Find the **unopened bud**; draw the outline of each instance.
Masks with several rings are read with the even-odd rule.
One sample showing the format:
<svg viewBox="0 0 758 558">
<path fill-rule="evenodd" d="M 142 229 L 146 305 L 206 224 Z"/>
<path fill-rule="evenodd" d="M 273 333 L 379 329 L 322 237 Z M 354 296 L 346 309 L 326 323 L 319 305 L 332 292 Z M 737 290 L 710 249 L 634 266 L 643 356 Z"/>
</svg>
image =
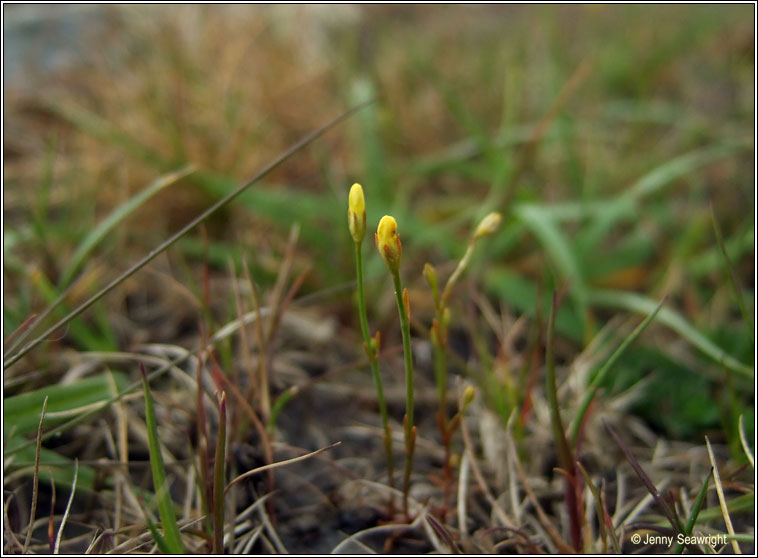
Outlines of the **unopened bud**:
<svg viewBox="0 0 758 558">
<path fill-rule="evenodd" d="M 474 387 L 469 385 L 465 389 L 462 398 L 462 408 L 465 409 L 474 399 L 476 395 L 476 391 Z"/>
<path fill-rule="evenodd" d="M 436 270 L 434 266 L 430 263 L 426 263 L 423 270 L 423 274 L 432 291 L 433 296 L 435 305 L 435 309 L 439 307 L 439 301 L 438 282 Z"/>
<path fill-rule="evenodd" d="M 473 239 L 477 240 L 485 236 L 491 235 L 499 228 L 502 218 L 500 213 L 496 212 L 492 212 L 482 219 L 482 220 L 477 227 L 474 234 Z"/>
<path fill-rule="evenodd" d="M 348 222 L 350 233 L 355 243 L 360 243 L 365 235 L 366 219 L 365 201 L 362 186 L 356 183 L 351 188 L 349 193 L 348 208 Z"/>
<path fill-rule="evenodd" d="M 402 255 L 402 245 L 397 230 L 397 222 L 392 216 L 386 215 L 380 220 L 375 237 L 376 246 L 379 252 L 389 269 L 393 275 L 399 273 L 399 266 Z"/>
</svg>

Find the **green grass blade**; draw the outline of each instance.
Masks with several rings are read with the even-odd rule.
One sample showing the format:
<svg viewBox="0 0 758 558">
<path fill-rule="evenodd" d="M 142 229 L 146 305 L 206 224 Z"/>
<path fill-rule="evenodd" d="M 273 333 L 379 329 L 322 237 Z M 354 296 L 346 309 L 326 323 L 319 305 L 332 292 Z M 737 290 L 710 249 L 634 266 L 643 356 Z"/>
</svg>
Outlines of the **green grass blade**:
<svg viewBox="0 0 758 558">
<path fill-rule="evenodd" d="M 573 444 L 576 444 L 582 422 L 589 406 L 596 394 L 599 387 L 610 369 L 611 369 L 618 359 L 626 350 L 641 334 L 655 317 L 661 309 L 667 298 L 665 297 L 652 312 L 635 329 L 621 344 L 595 375 L 590 383 L 571 426 L 571 439 Z"/>
<path fill-rule="evenodd" d="M 288 402 L 297 394 L 299 390 L 298 386 L 292 386 L 281 393 L 275 400 L 272 406 L 270 415 L 266 425 L 266 429 L 270 434 L 274 433 L 278 419 L 282 411 Z"/>
<path fill-rule="evenodd" d="M 145 408 L 151 466 L 155 493 L 167 546 L 172 554 L 184 554 L 185 550 L 178 527 L 174 506 L 166 480 L 166 476 L 157 429 L 157 422 L 153 406 L 153 402 L 144 368 L 141 365 L 145 400 Z"/>
<path fill-rule="evenodd" d="M 688 518 L 687 522 L 684 528 L 684 535 L 687 536 L 691 534 L 703 505 L 707 491 L 712 470 L 706 476 L 699 492 L 697 498 Z M 684 548 L 684 544 L 678 542 L 673 552 L 675 554 L 681 554 Z"/>
<path fill-rule="evenodd" d="M 726 269 L 728 278 L 741 313 L 745 322 L 754 333 L 754 325 L 746 306 L 741 290 L 738 284 L 738 280 L 727 252 L 720 226 L 717 219 L 713 205 L 711 205 L 711 216 L 714 233 L 723 258 L 724 266 Z"/>
<path fill-rule="evenodd" d="M 116 208 L 92 230 L 82 241 L 74 252 L 62 274 L 60 285 L 65 286 L 69 284 L 95 246 L 111 231 L 121 222 L 147 201 L 165 188 L 196 170 L 192 166 L 188 165 L 177 171 L 161 176 L 144 189 L 139 192 L 125 203 Z"/>
<path fill-rule="evenodd" d="M 40 475 L 40 482 L 46 482 L 52 479 L 56 486 L 62 486 L 71 487 L 73 482 L 73 472 L 74 461 L 54 451 L 41 447 L 40 451 L 39 460 L 40 467 L 50 475 Z M 14 437 L 10 441 L 6 440 L 4 452 L 13 456 L 13 461 L 7 460 L 6 473 L 17 470 L 26 477 L 33 477 L 36 449 L 33 441 L 30 445 L 22 446 L 22 439 Z M 78 475 L 78 488 L 89 492 L 93 490 L 95 478 L 95 470 L 91 467 L 80 464 Z"/>
<path fill-rule="evenodd" d="M 570 283 L 572 295 L 582 314 L 588 299 L 588 294 L 581 268 L 573 248 L 565 236 L 556 225 L 555 220 L 551 218 L 548 210 L 534 204 L 523 204 L 515 207 L 514 212 L 526 225 L 541 243 L 558 269 L 562 279 Z"/>
<path fill-rule="evenodd" d="M 149 516 L 145 512 L 145 518 L 147 526 L 151 534 L 159 549 L 162 554 L 172 554 L 171 550 L 168 545 L 164 537 L 160 533 L 155 524 Z"/>
<path fill-rule="evenodd" d="M 57 424 L 79 412 L 84 412 L 94 405 L 105 402 L 113 395 L 110 382 L 105 374 L 83 379 L 67 385 L 54 385 L 6 398 L 3 404 L 3 413 L 4 431 L 9 432 L 11 427 L 15 427 L 15 436 L 23 436 L 32 432 L 36 429 L 39 423 L 39 409 L 47 396 L 49 400 L 45 420 L 47 425 Z M 119 392 L 125 390 L 127 385 L 127 379 L 124 374 L 116 373 L 114 375 Z"/>
<path fill-rule="evenodd" d="M 751 149 L 750 144 L 744 142 L 725 143 L 698 149 L 679 156 L 653 169 L 632 185 L 627 195 L 634 199 L 645 197 L 653 194 L 676 179 L 714 161 L 730 156 L 740 150 Z"/>
<path fill-rule="evenodd" d="M 734 497 L 727 504 L 727 508 L 730 514 L 735 514 L 743 512 L 753 512 L 755 505 L 755 501 L 754 494 L 750 493 Z M 720 506 L 716 506 L 702 510 L 696 520 L 697 524 L 706 523 L 722 517 L 722 510 Z"/>
<path fill-rule="evenodd" d="M 680 335 L 692 345 L 716 362 L 722 364 L 730 370 L 751 381 L 754 377 L 754 369 L 739 361 L 703 335 L 678 313 L 668 308 L 662 308 L 658 314 L 657 318 L 659 322 L 665 325 Z M 657 303 L 653 300 L 637 293 L 611 290 L 595 290 L 590 292 L 590 303 L 594 305 L 616 308 L 621 308 L 638 313 L 649 314 L 655 310 Z"/>
</svg>

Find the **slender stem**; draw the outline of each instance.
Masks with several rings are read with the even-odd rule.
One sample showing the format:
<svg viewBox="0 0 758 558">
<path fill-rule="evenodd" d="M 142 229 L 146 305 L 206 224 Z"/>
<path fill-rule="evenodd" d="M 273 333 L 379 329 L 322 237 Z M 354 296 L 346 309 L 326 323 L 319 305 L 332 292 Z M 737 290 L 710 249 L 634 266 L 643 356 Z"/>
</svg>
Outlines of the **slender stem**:
<svg viewBox="0 0 758 558">
<path fill-rule="evenodd" d="M 446 347 L 437 343 L 433 343 L 434 355 L 434 364 L 435 378 L 437 386 L 439 405 L 439 421 L 441 432 L 444 435 L 447 429 L 447 407 L 446 403 L 447 383 L 447 362 Z M 438 327 L 445 327 L 441 325 L 441 317 L 438 317 Z"/>
<path fill-rule="evenodd" d="M 384 444 L 387 460 L 389 484 L 390 488 L 394 488 L 394 458 L 392 448 L 392 442 L 390 426 L 388 420 L 388 414 L 381 377 L 378 369 L 377 350 L 371 340 L 368 325 L 364 294 L 361 242 L 354 242 L 358 296 L 358 304 L 361 329 L 373 377 L 375 382 L 379 407 L 384 431 Z M 390 509 L 394 508 L 394 497 L 390 495 Z"/>
<path fill-rule="evenodd" d="M 395 291 L 400 319 L 404 353 L 406 385 L 406 413 L 404 419 L 404 427 L 406 456 L 403 487 L 403 502 L 405 515 L 409 518 L 408 507 L 408 499 L 412 469 L 413 455 L 415 447 L 415 428 L 413 424 L 414 401 L 413 368 L 410 334 L 409 311 L 405 305 L 400 277 L 398 272 L 393 272 L 393 278 Z"/>
<path fill-rule="evenodd" d="M 572 542 L 575 550 L 580 551 L 582 547 L 580 517 L 580 507 L 577 494 L 577 475 L 575 461 L 565 433 L 565 429 L 561 417 L 557 395 L 557 386 L 555 370 L 555 351 L 554 347 L 555 331 L 555 322 L 557 311 L 557 295 L 554 290 L 547 334 L 545 355 L 546 367 L 546 389 L 547 393 L 554 439 L 560 465 L 566 473 L 566 503 L 568 510 Z"/>
<path fill-rule="evenodd" d="M 463 257 L 459 262 L 453 273 L 448 280 L 440 300 L 440 309 L 443 311 L 446 306 L 452 293 L 452 289 L 463 272 L 470 262 L 476 242 L 473 239 L 469 244 Z"/>
<path fill-rule="evenodd" d="M 223 391 L 220 396 L 219 407 L 219 419 L 218 436 L 216 448 L 214 468 L 213 525 L 213 554 L 224 554 L 223 540 L 224 530 L 224 515 L 225 509 L 224 505 L 225 489 L 225 464 L 226 420 L 227 416 L 226 409 L 226 395 Z"/>
<path fill-rule="evenodd" d="M 410 338 L 410 324 L 408 314 L 403 299 L 403 293 L 399 273 L 394 273 L 393 278 L 397 304 L 400 317 L 404 355 L 406 379 L 406 412 L 407 418 L 405 428 L 406 440 L 410 438 L 411 429 L 413 425 L 414 397 L 413 371 L 412 352 Z"/>
</svg>

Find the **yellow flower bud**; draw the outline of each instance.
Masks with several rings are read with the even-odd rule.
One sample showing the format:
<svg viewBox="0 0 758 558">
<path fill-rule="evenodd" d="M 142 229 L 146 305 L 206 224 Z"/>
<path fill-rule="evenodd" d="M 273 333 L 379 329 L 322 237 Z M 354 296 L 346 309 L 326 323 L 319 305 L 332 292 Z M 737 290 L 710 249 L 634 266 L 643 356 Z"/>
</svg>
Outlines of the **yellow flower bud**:
<svg viewBox="0 0 758 558">
<path fill-rule="evenodd" d="M 499 227 L 501 222 L 501 214 L 497 212 L 492 212 L 485 217 L 479 224 L 476 229 L 474 235 L 474 240 L 477 240 L 483 237 L 495 233 Z"/>
<path fill-rule="evenodd" d="M 476 393 L 475 388 L 469 385 L 465 389 L 462 398 L 462 406 L 464 410 L 474 400 Z"/>
<path fill-rule="evenodd" d="M 380 220 L 375 237 L 376 246 L 379 252 L 391 272 L 395 274 L 399 272 L 399 265 L 402 254 L 402 245 L 397 230 L 397 222 L 392 216 L 386 215 Z"/>
<path fill-rule="evenodd" d="M 348 215 L 348 219 L 349 229 L 354 242 L 360 243 L 365 235 L 366 217 L 365 203 L 363 190 L 360 184 L 354 183 L 349 192 Z"/>
</svg>

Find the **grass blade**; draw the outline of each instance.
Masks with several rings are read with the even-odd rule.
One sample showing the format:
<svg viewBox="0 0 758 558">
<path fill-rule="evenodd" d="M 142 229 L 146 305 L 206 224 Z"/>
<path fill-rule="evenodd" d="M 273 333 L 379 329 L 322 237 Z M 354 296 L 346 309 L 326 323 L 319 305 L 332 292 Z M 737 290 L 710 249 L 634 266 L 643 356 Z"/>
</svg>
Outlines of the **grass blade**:
<svg viewBox="0 0 758 558">
<path fill-rule="evenodd" d="M 220 396 L 219 405 L 219 424 L 214 467 L 213 522 L 213 554 L 223 554 L 224 550 L 223 542 L 224 528 L 224 501 L 225 467 L 226 429 L 227 414 L 226 409 L 226 394 L 222 391 Z"/>
<path fill-rule="evenodd" d="M 714 454 L 708 437 L 706 435 L 705 440 L 709 457 L 712 467 L 712 471 L 715 485 L 724 521 L 729 535 L 734 538 L 735 534 L 729 513 Z M 731 542 L 735 554 L 742 554 L 741 550 L 736 540 L 732 537 Z"/>
<path fill-rule="evenodd" d="M 635 329 L 621 344 L 596 374 L 590 383 L 571 426 L 571 436 L 572 444 L 576 445 L 582 422 L 589 406 L 596 394 L 599 386 L 618 359 L 626 350 L 640 335 L 643 332 L 658 313 L 668 297 L 664 297 L 655 309 Z"/>
<path fill-rule="evenodd" d="M 741 313 L 745 322 L 754 333 L 754 325 L 747 308 L 738 284 L 738 280 L 732 264 L 727 252 L 722 233 L 712 203 L 711 205 L 711 216 L 714 233 L 723 258 L 729 280 L 731 286 Z"/>
<path fill-rule="evenodd" d="M 550 215 L 548 211 L 539 206 L 531 204 L 525 204 L 514 207 L 514 212 L 531 231 L 544 247 L 560 273 L 562 279 L 570 283 L 572 296 L 579 309 L 583 311 L 587 304 L 588 294 L 580 264 L 573 248 Z"/>
<path fill-rule="evenodd" d="M 582 549 L 581 522 L 580 502 L 577 493 L 577 477 L 574 457 L 566 436 L 560 412 L 557 395 L 557 389 L 555 373 L 555 356 L 554 352 L 555 320 L 558 302 L 556 293 L 554 290 L 548 327 L 545 359 L 546 363 L 546 390 L 548 397 L 554 441 L 561 466 L 566 473 L 566 501 L 571 527 L 571 536 L 574 549 L 579 553 Z"/>
<path fill-rule="evenodd" d="M 678 519 L 671 508 L 663 498 L 654 484 L 626 445 L 608 423 L 604 423 L 606 429 L 622 451 L 637 475 L 646 487 L 676 533 L 681 533 L 683 529 Z"/>
<path fill-rule="evenodd" d="M 226 494 L 232 486 L 245 479 L 256 474 L 269 470 L 297 462 L 314 457 L 319 454 L 340 445 L 342 442 L 338 441 L 331 445 L 297 457 L 281 461 L 258 467 L 248 471 L 240 475 L 231 481 L 226 487 L 224 494 Z"/>
<path fill-rule="evenodd" d="M 161 448 L 157 430 L 157 423 L 146 373 L 142 364 L 141 366 L 142 376 L 145 400 L 145 408 L 151 466 L 153 477 L 153 482 L 162 524 L 167 546 L 173 554 L 184 554 L 185 551 L 178 528 L 174 506 L 168 487 L 164 465 L 161 453 Z"/>
<path fill-rule="evenodd" d="M 194 166 L 188 165 L 177 171 L 161 176 L 126 202 L 115 209 L 93 229 L 89 233 L 82 241 L 74 252 L 62 274 L 60 285 L 64 286 L 68 285 L 94 247 L 112 230 L 122 221 L 152 197 L 168 186 L 195 171 Z"/>
<path fill-rule="evenodd" d="M 309 133 L 270 162 L 245 182 L 206 209 L 144 257 L 75 309 L 50 327 L 4 362 L 3 368 L 7 369 L 34 348 L 55 331 L 85 311 L 97 301 L 139 270 L 172 245 L 198 224 L 239 195 L 247 188 L 268 174 L 295 153 L 314 141 L 329 130 L 359 110 L 373 103 L 373 99 L 350 108 L 321 127 Z"/>
<path fill-rule="evenodd" d="M 621 547 L 612 522 L 600 493 L 594 484 L 589 474 L 580 462 L 576 460 L 576 464 L 592 494 L 594 499 L 599 527 L 603 543 L 603 554 L 607 554 L 607 538 L 609 534 L 615 553 L 621 554 Z"/>
<path fill-rule="evenodd" d="M 751 143 L 743 142 L 726 142 L 688 152 L 662 164 L 649 172 L 633 184 L 626 195 L 635 200 L 654 194 L 664 186 L 672 182 L 676 179 L 712 162 L 730 156 L 736 152 L 747 149 L 751 149 Z"/>
<path fill-rule="evenodd" d="M 658 321 L 665 325 L 680 335 L 691 344 L 713 360 L 752 382 L 754 377 L 754 370 L 730 355 L 698 331 L 678 313 L 668 308 L 662 308 L 658 314 Z M 655 310 L 656 302 L 650 298 L 631 292 L 608 290 L 595 290 L 590 292 L 590 303 L 594 305 L 617 308 L 621 308 L 635 312 L 649 314 Z"/>
<path fill-rule="evenodd" d="M 754 461 L 754 457 L 751 451 L 745 434 L 744 427 L 743 415 L 741 414 L 738 421 L 739 429 L 739 435 L 741 444 L 744 452 L 752 468 L 755 468 Z"/>
<path fill-rule="evenodd" d="M 703 483 L 699 492 L 695 503 L 688 518 L 688 520 L 684 528 L 684 533 L 687 537 L 691 534 L 703 504 L 706 496 L 711 473 L 713 469 L 712 467 Z M 684 547 L 682 543 L 677 543 L 673 552 L 675 554 L 682 554 Z"/>
<path fill-rule="evenodd" d="M 28 552 L 34 522 L 36 514 L 36 510 L 38 499 L 39 468 L 42 430 L 48 403 L 48 397 L 46 396 L 43 403 L 38 427 L 34 471 L 31 507 L 29 525 L 27 532 L 23 549 L 23 555 Z"/>
<path fill-rule="evenodd" d="M 54 554 L 58 554 L 62 535 L 65 525 L 69 516 L 77 485 L 79 464 L 78 466 L 78 459 L 75 459 L 74 464 L 74 476 L 69 499 L 55 540 L 55 545 L 53 551 Z"/>
<path fill-rule="evenodd" d="M 49 399 L 49 406 L 47 410 L 47 424 L 57 424 L 67 417 L 87 410 L 90 406 L 104 402 L 114 393 L 107 375 L 102 374 L 91 378 L 86 378 L 67 385 L 54 385 L 6 398 L 3 402 L 3 419 L 4 425 L 15 425 L 15 436 L 23 436 L 32 432 L 36 429 L 39 423 L 39 409 L 45 399 Z M 114 374 L 118 392 L 124 391 L 127 381 L 126 376 L 122 374 Z"/>
<path fill-rule="evenodd" d="M 145 517 L 147 526 L 157 546 L 161 553 L 166 554 L 172 554 L 171 550 L 155 524 L 145 511 Z"/>
</svg>

